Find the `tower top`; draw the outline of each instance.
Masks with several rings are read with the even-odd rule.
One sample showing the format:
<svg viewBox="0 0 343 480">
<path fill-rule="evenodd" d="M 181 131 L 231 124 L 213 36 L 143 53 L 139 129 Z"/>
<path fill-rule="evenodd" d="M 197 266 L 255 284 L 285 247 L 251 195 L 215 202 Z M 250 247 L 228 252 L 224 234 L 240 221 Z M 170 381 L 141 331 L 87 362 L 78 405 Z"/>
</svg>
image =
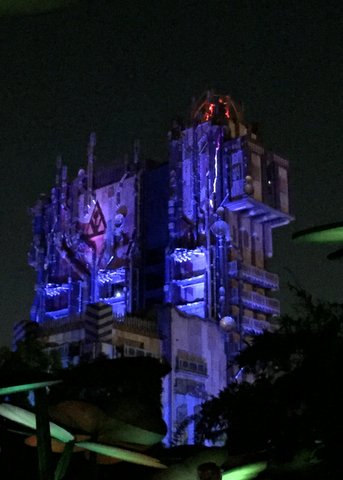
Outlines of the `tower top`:
<svg viewBox="0 0 343 480">
<path fill-rule="evenodd" d="M 198 124 L 210 121 L 214 124 L 225 125 L 231 120 L 234 122 L 244 123 L 242 106 L 238 103 L 234 102 L 229 95 L 216 93 L 212 90 L 209 90 L 202 94 L 199 99 L 193 102 L 191 113 L 191 118 L 194 123 Z"/>
</svg>

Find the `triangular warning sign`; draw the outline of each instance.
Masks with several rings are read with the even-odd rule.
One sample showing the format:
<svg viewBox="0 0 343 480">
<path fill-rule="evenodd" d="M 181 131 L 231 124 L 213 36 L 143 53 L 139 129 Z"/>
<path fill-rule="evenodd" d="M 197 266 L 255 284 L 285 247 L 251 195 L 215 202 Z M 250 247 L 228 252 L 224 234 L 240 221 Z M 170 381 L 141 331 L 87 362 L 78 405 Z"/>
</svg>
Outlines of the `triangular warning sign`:
<svg viewBox="0 0 343 480">
<path fill-rule="evenodd" d="M 85 229 L 85 234 L 90 238 L 96 237 L 97 236 L 102 235 L 105 233 L 107 225 L 102 211 L 98 202 L 97 200 L 91 218 Z"/>
</svg>

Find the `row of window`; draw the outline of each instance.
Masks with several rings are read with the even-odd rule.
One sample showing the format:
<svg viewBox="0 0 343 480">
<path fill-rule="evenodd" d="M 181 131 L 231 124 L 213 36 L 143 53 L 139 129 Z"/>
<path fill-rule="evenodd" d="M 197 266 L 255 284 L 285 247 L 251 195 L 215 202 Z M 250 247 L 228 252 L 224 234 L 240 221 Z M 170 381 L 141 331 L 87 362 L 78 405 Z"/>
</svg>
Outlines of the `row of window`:
<svg viewBox="0 0 343 480">
<path fill-rule="evenodd" d="M 185 370 L 204 375 L 207 375 L 207 366 L 205 362 L 198 362 L 181 359 L 178 356 L 176 359 L 176 370 Z"/>
</svg>

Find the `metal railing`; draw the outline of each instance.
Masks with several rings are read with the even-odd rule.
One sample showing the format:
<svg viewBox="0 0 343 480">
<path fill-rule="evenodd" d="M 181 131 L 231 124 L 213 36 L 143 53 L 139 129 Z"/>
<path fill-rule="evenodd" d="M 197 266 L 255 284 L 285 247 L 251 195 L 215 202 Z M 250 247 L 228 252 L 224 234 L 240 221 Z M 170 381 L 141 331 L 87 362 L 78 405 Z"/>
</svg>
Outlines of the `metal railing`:
<svg viewBox="0 0 343 480">
<path fill-rule="evenodd" d="M 239 273 L 239 268 L 241 269 L 241 275 L 243 280 L 246 280 L 253 284 L 259 285 L 265 288 L 270 288 L 274 290 L 279 290 L 279 279 L 278 275 L 267 271 L 258 267 L 250 265 L 246 265 L 242 264 L 239 266 L 239 262 L 236 260 L 229 262 L 229 276 L 234 277 L 238 277 Z"/>
<path fill-rule="evenodd" d="M 260 320 L 250 317 L 243 316 L 242 321 L 242 327 L 245 331 L 254 333 L 255 334 L 260 334 L 264 332 L 265 331 L 270 331 L 272 330 L 271 325 L 270 323 L 264 320 Z"/>
<path fill-rule="evenodd" d="M 265 313 L 276 315 L 280 315 L 280 304 L 279 300 L 265 296 L 255 292 L 245 291 L 241 291 L 241 296 L 239 297 L 238 289 L 234 287 L 231 291 L 231 303 L 238 305 L 242 302 L 242 304 L 245 308 L 249 308 L 255 310 L 261 311 Z"/>
</svg>

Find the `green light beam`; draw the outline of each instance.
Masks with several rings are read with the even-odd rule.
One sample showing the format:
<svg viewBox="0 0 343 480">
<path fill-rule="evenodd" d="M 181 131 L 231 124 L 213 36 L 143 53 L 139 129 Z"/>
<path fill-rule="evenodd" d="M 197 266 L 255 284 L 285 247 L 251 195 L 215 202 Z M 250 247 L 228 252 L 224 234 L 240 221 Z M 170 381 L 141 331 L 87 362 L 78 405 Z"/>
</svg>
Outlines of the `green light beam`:
<svg viewBox="0 0 343 480">
<path fill-rule="evenodd" d="M 29 411 L 13 405 L 5 403 L 1 403 L 0 406 L 0 415 L 8 419 L 33 429 L 37 431 L 36 420 L 36 415 Z M 74 436 L 66 430 L 51 422 L 49 422 L 50 433 L 51 437 L 66 443 L 74 440 Z"/>
<path fill-rule="evenodd" d="M 55 381 L 38 382 L 34 383 L 20 385 L 4 387 L 0 388 L 0 396 L 3 395 L 7 395 L 20 392 L 33 390 L 53 385 L 59 383 L 61 383 L 61 380 L 57 380 Z"/>
<path fill-rule="evenodd" d="M 343 243 L 343 226 L 342 222 L 338 222 L 340 223 L 336 223 L 319 226 L 314 227 L 297 232 L 293 234 L 292 239 L 298 241 L 314 243 Z"/>
<path fill-rule="evenodd" d="M 127 462 L 163 469 L 167 467 L 161 463 L 158 459 L 136 452 L 116 447 L 101 444 L 92 442 L 77 442 L 76 445 L 96 453 L 119 459 Z"/>
<path fill-rule="evenodd" d="M 268 463 L 264 462 L 257 463 L 246 465 L 236 468 L 227 472 L 224 472 L 222 476 L 222 480 L 249 480 L 254 478 L 257 474 L 266 469 Z"/>
</svg>

